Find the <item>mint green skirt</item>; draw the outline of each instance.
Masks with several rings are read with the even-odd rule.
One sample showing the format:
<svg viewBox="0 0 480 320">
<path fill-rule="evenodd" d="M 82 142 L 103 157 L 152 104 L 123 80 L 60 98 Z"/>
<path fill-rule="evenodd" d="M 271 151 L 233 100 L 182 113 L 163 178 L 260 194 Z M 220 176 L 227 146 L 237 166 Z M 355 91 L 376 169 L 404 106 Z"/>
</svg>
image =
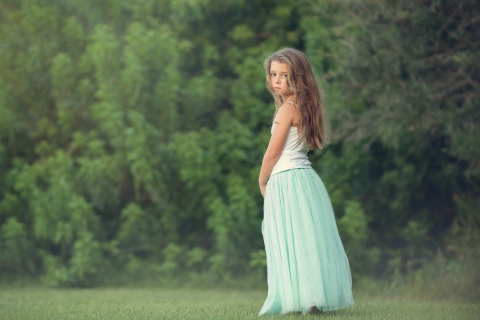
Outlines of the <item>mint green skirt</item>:
<svg viewBox="0 0 480 320">
<path fill-rule="evenodd" d="M 262 225 L 262 230 L 265 246 L 267 262 L 268 295 L 259 315 L 295 312 L 308 310 L 311 306 L 317 306 L 320 310 L 329 311 L 353 306 L 354 302 L 351 289 L 352 283 L 348 259 L 345 253 L 338 231 L 331 203 L 326 190 L 320 178 L 312 168 L 306 169 L 293 169 L 277 173 L 270 177 L 266 189 L 264 204 L 264 219 Z"/>
</svg>

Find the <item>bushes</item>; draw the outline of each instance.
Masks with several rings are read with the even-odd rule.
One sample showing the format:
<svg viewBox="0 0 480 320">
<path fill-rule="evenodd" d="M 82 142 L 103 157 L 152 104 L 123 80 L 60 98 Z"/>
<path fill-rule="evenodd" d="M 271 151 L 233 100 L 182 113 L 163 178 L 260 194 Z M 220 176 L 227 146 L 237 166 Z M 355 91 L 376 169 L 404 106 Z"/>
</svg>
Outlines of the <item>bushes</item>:
<svg viewBox="0 0 480 320">
<path fill-rule="evenodd" d="M 99 284 L 157 278 L 165 282 L 227 282 L 252 274 L 257 284 L 265 279 L 265 261 L 261 235 L 262 201 L 257 184 L 261 159 L 268 142 L 274 108 L 264 82 L 263 58 L 283 45 L 304 49 L 323 82 L 329 99 L 334 139 L 332 145 L 311 155 L 312 164 L 326 184 L 355 277 L 412 273 L 426 263 L 445 242 L 449 230 L 465 228 L 465 208 L 478 197 L 478 100 L 474 89 L 478 84 L 478 21 L 474 18 L 479 8 L 472 0 L 457 1 L 453 6 L 445 1 L 398 2 L 330 1 L 313 2 L 285 1 L 220 1 L 62 2 L 19 0 L 15 5 L 0 3 L 0 268 L 3 277 L 18 274 L 40 276 L 51 286 L 91 286 Z"/>
<path fill-rule="evenodd" d="M 0 230 L 0 268 L 5 271 L 20 274 L 33 274 L 36 270 L 36 263 L 38 258 L 35 254 L 35 248 L 30 240 L 27 236 L 27 233 L 24 225 L 15 218 L 11 217 L 3 224 Z"/>
</svg>

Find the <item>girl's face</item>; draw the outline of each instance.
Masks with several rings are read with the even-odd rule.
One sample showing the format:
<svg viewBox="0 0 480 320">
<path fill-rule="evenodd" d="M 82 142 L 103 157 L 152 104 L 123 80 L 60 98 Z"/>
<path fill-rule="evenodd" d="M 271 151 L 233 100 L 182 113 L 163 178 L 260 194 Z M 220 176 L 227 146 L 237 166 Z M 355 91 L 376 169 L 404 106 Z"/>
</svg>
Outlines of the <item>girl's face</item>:
<svg viewBox="0 0 480 320">
<path fill-rule="evenodd" d="M 276 94 L 281 95 L 286 99 L 290 99 L 293 95 L 288 86 L 288 81 L 287 81 L 289 73 L 290 72 L 287 64 L 277 61 L 272 61 L 270 68 L 270 75 L 269 77 L 270 81 L 270 85 Z"/>
</svg>

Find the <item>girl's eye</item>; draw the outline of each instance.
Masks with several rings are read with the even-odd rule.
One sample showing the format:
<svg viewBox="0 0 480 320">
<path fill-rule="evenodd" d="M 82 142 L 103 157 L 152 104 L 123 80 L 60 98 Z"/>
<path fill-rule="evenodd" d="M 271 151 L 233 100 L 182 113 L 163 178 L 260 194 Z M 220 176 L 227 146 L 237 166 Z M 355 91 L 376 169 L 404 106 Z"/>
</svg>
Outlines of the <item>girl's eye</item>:
<svg viewBox="0 0 480 320">
<path fill-rule="evenodd" d="M 286 78 L 288 77 L 287 74 L 284 74 L 283 77 Z"/>
<path fill-rule="evenodd" d="M 277 75 L 275 73 L 271 73 L 271 74 L 269 75 L 273 77 Z"/>
</svg>

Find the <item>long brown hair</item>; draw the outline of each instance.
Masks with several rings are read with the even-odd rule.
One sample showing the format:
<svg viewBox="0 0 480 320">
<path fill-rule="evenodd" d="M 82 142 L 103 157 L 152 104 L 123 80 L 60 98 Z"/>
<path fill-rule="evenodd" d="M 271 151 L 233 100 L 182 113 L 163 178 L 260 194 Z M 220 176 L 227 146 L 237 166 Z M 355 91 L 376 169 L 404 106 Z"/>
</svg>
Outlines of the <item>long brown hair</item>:
<svg viewBox="0 0 480 320">
<path fill-rule="evenodd" d="M 276 112 L 285 101 L 284 97 L 276 94 L 270 84 L 270 69 L 272 61 L 276 61 L 287 64 L 289 71 L 287 81 L 288 87 L 293 94 L 296 107 L 300 113 L 300 117 L 298 126 L 300 131 L 305 137 L 308 145 L 310 149 L 321 148 L 330 142 L 329 135 L 329 131 L 325 109 L 324 100 L 310 64 L 307 58 L 301 51 L 291 48 L 285 48 L 270 55 L 264 62 L 264 66 L 266 73 L 267 87 L 272 94 L 275 100 Z"/>
</svg>

